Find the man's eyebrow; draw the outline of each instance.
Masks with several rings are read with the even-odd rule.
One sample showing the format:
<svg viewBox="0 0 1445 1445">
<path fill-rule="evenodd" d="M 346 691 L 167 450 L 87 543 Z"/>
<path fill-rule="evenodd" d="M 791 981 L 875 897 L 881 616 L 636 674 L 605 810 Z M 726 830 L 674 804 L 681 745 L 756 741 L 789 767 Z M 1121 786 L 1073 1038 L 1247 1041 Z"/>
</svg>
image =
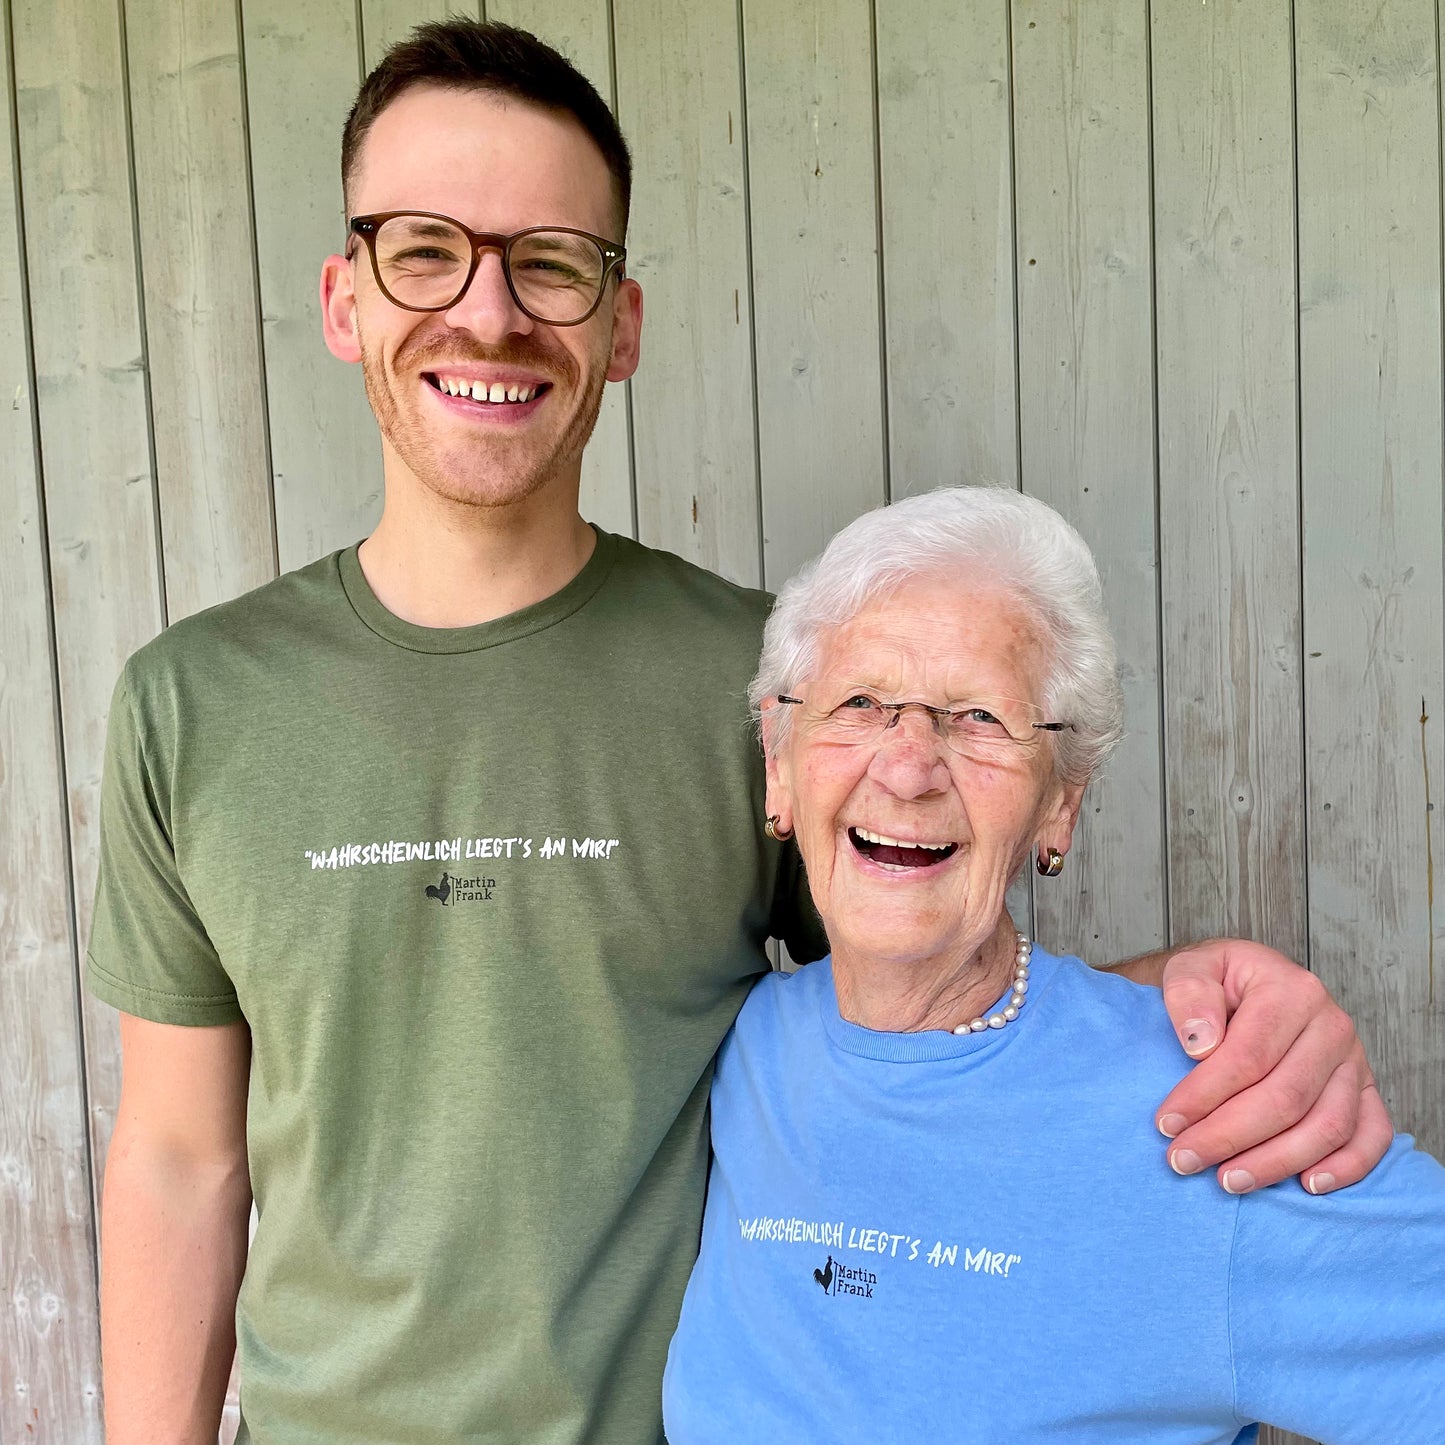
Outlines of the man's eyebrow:
<svg viewBox="0 0 1445 1445">
<path fill-rule="evenodd" d="M 456 228 L 440 221 L 420 219 L 406 222 L 407 233 L 416 238 L 427 238 L 450 237 L 457 235 Z"/>
</svg>

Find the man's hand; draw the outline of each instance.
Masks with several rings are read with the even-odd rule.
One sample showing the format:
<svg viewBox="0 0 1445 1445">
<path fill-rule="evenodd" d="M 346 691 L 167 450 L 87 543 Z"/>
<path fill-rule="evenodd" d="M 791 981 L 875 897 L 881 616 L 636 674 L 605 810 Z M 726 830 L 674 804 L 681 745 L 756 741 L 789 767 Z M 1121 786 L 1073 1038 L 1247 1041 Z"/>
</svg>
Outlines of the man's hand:
<svg viewBox="0 0 1445 1445">
<path fill-rule="evenodd" d="M 1162 970 L 1164 1002 L 1186 1053 L 1202 1062 L 1164 1099 L 1155 1121 L 1170 1140 L 1168 1160 L 1177 1173 L 1192 1174 L 1215 1165 L 1220 1183 L 1230 1193 L 1244 1193 L 1297 1174 L 1306 1189 L 1318 1195 L 1357 1182 L 1380 1162 L 1394 1131 L 1352 1023 L 1313 974 L 1268 947 L 1247 941 L 1213 940 L 1174 953 Z"/>
</svg>

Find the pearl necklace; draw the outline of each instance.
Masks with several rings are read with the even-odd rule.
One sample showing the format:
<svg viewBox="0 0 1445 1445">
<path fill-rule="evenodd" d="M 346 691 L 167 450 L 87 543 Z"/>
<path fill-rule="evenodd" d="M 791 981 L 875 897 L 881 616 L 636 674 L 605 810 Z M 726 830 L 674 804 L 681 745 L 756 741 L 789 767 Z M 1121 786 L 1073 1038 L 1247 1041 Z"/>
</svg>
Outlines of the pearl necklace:
<svg viewBox="0 0 1445 1445">
<path fill-rule="evenodd" d="M 1002 1009 L 986 1017 L 979 1016 L 953 1029 L 953 1034 L 958 1035 L 981 1032 L 987 1029 L 1000 1029 L 1017 1018 L 1021 1007 L 1025 1004 L 1029 981 L 1031 943 L 1024 934 L 1016 933 L 1017 944 L 1014 975 L 1011 994 L 1007 1005 Z"/>
</svg>

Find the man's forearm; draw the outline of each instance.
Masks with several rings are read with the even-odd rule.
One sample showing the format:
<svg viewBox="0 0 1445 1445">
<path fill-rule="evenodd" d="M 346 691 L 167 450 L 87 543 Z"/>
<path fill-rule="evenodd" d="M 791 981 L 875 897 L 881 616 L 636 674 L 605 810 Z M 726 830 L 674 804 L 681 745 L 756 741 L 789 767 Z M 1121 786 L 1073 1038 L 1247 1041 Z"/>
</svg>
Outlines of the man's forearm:
<svg viewBox="0 0 1445 1445">
<path fill-rule="evenodd" d="M 102 1212 L 101 1321 L 107 1445 L 214 1445 L 235 1345 L 234 1308 L 245 1260 L 251 1193 L 244 1161 L 198 1164 L 143 1147 L 118 1130 L 107 1165 Z"/>
<path fill-rule="evenodd" d="M 1171 956 L 1172 950 L 1164 950 L 1141 955 L 1103 966 L 1103 971 L 1119 974 L 1137 983 L 1157 987 L 1161 987 L 1165 966 Z"/>
</svg>

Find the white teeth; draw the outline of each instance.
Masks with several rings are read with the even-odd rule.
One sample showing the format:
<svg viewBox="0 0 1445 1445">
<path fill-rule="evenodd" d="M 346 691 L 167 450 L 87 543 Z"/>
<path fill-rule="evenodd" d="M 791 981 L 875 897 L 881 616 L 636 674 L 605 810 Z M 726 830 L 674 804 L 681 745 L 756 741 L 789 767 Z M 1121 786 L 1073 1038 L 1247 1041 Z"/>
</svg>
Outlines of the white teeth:
<svg viewBox="0 0 1445 1445">
<path fill-rule="evenodd" d="M 493 404 L 512 403 L 524 403 L 532 399 L 539 388 L 529 385 L 493 383 L 441 376 L 437 376 L 436 381 L 439 389 L 452 396 L 469 397 L 474 400 Z"/>
<path fill-rule="evenodd" d="M 860 827 L 853 830 L 865 841 L 891 847 L 919 848 L 931 851 L 945 851 L 954 845 L 948 842 L 935 844 L 918 841 L 906 841 L 873 833 Z"/>
</svg>

